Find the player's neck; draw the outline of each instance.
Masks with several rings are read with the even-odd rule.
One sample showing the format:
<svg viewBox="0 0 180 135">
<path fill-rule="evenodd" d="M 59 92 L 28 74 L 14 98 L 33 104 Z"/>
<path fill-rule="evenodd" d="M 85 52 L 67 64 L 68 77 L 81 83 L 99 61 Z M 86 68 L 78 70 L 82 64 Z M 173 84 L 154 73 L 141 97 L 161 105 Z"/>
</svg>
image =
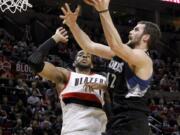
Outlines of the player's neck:
<svg viewBox="0 0 180 135">
<path fill-rule="evenodd" d="M 148 50 L 147 45 L 143 44 L 139 44 L 141 45 L 135 45 L 134 49 L 140 49 L 146 52 Z"/>
<path fill-rule="evenodd" d="M 86 74 L 91 74 L 91 69 L 87 68 L 89 69 L 83 69 L 77 68 L 75 69 L 77 73 Z"/>
</svg>

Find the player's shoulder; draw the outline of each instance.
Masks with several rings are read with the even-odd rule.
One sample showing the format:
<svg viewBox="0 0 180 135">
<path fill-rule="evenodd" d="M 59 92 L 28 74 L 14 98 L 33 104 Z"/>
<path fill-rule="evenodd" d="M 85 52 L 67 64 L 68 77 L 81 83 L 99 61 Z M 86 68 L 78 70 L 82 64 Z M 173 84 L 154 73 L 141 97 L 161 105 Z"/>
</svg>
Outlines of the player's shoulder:
<svg viewBox="0 0 180 135">
<path fill-rule="evenodd" d="M 145 60 L 149 60 L 147 61 L 152 62 L 152 60 L 148 53 L 146 53 L 148 52 L 142 49 L 133 49 L 133 53 L 137 56 L 138 59 L 138 57 L 145 58 Z"/>
<path fill-rule="evenodd" d="M 56 67 L 57 70 L 61 73 L 62 73 L 68 78 L 71 76 L 72 72 L 70 69 L 68 69 L 61 67 Z"/>
<path fill-rule="evenodd" d="M 68 70 L 62 67 L 56 67 L 57 70 L 63 72 L 70 72 Z"/>
</svg>

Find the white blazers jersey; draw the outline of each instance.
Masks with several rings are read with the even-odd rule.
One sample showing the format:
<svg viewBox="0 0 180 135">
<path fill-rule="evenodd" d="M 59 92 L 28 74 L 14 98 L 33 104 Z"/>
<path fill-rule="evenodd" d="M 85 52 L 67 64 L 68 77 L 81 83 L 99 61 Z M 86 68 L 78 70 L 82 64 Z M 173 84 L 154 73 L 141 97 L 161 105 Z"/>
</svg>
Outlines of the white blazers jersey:
<svg viewBox="0 0 180 135">
<path fill-rule="evenodd" d="M 61 93 L 60 96 L 63 115 L 63 124 L 62 128 L 61 135 L 72 134 L 76 135 L 75 134 L 79 132 L 83 132 L 84 135 L 88 135 L 88 132 L 90 132 L 94 135 L 100 135 L 102 131 L 103 133 L 105 130 L 106 125 L 107 121 L 107 118 L 105 112 L 101 109 L 104 104 L 104 94 L 102 90 L 98 90 L 90 91 L 83 86 L 87 82 L 105 83 L 106 79 L 101 75 L 95 74 L 89 75 L 72 72 L 70 74 L 69 81 L 65 88 Z"/>
</svg>

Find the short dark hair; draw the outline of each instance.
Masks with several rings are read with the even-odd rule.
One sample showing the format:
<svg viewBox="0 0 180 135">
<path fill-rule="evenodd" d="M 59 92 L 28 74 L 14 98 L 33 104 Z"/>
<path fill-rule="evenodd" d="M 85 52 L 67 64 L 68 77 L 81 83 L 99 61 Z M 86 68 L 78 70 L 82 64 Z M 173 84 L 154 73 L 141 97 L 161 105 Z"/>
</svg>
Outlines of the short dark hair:
<svg viewBox="0 0 180 135">
<path fill-rule="evenodd" d="M 79 50 L 76 55 L 74 61 L 77 59 L 79 53 L 83 51 L 86 52 L 83 50 Z M 91 54 L 91 59 L 93 63 L 94 57 L 95 56 Z"/>
<path fill-rule="evenodd" d="M 156 47 L 155 46 L 160 39 L 161 37 L 161 31 L 158 25 L 152 22 L 148 21 L 139 21 L 138 24 L 144 24 L 145 26 L 144 30 L 144 34 L 149 34 L 150 36 L 150 38 L 148 42 L 148 49 L 152 49 Z"/>
</svg>

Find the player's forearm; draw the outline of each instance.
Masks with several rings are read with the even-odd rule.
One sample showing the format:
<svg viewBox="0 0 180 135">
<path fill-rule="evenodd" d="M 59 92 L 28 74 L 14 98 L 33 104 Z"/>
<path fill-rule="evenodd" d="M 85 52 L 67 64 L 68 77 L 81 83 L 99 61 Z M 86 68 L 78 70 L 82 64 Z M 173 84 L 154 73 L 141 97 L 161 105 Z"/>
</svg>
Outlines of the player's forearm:
<svg viewBox="0 0 180 135">
<path fill-rule="evenodd" d="M 56 47 L 57 43 L 56 45 L 57 42 L 53 39 L 55 38 L 50 38 L 38 47 L 37 51 L 42 53 L 42 54 L 45 58 L 49 53 L 49 52 L 52 48 Z"/>
<path fill-rule="evenodd" d="M 49 52 L 51 49 L 52 48 L 56 46 L 56 41 L 52 38 L 49 39 L 42 44 L 41 44 L 39 48 L 28 57 L 28 63 L 31 68 L 34 72 L 38 73 L 42 71 L 44 66 L 44 59 L 49 53 Z"/>
<path fill-rule="evenodd" d="M 109 46 L 110 46 L 112 50 L 113 50 L 117 49 L 117 45 L 118 47 L 122 45 L 123 45 L 121 38 L 119 35 L 119 34 L 114 25 L 110 15 L 109 10 L 108 12 L 100 13 L 100 17 L 101 21 L 105 36 Z"/>
<path fill-rule="evenodd" d="M 91 52 L 92 46 L 92 42 L 88 35 L 83 31 L 81 29 L 78 25 L 77 23 L 75 24 L 74 25 L 69 27 L 76 41 L 82 49 L 88 52 Z"/>
</svg>

